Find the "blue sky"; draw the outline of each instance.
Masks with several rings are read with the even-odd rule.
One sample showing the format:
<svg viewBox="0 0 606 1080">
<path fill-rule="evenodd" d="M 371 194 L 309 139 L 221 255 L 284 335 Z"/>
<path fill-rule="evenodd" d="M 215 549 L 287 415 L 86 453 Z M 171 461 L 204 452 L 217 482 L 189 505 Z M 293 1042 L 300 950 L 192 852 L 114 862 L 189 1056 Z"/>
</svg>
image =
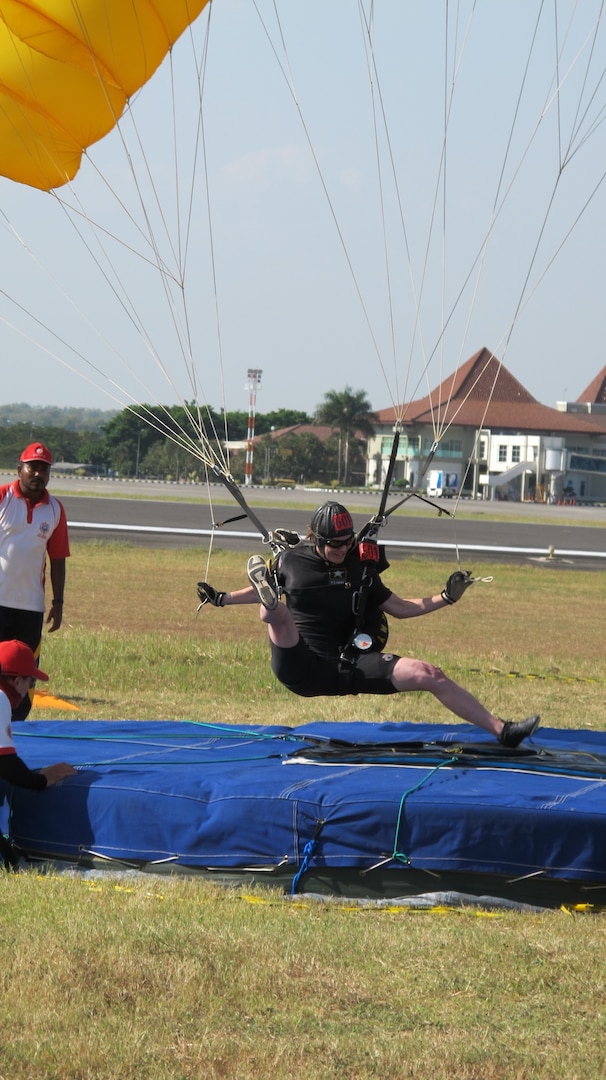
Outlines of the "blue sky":
<svg viewBox="0 0 606 1080">
<path fill-rule="evenodd" d="M 111 408 L 128 402 L 196 400 L 232 410 L 248 408 L 247 370 L 263 369 L 257 411 L 288 407 L 312 411 L 330 389 L 364 389 L 375 409 L 424 394 L 482 346 L 488 346 L 542 403 L 576 398 L 605 364 L 604 335 L 605 138 L 606 25 L 593 35 L 599 2 L 545 4 L 526 0 L 462 0 L 446 27 L 443 1 L 277 0 L 279 27 L 271 0 L 215 0 L 210 25 L 202 111 L 206 161 L 194 170 L 199 91 L 190 74 L 190 42 L 179 42 L 173 57 L 180 164 L 174 169 L 169 65 L 164 65 L 133 102 L 137 139 L 127 116 L 123 129 L 147 207 L 144 213 L 129 174 L 121 137 L 115 132 L 92 149 L 71 189 L 48 195 L 0 179 L 2 251 L 0 317 L 4 401 Z M 160 256 L 168 267 L 180 234 L 186 304 L 158 272 L 142 229 L 152 222 Z M 371 16 L 375 69 L 371 83 L 364 24 Z M 177 225 L 176 189 L 183 221 L 194 176 L 189 234 Z M 195 28 L 201 51 L 208 22 L 204 14 Z M 156 195 L 136 146 L 143 140 Z M 64 205 L 73 206 L 83 238 L 77 236 Z M 103 256 L 88 222 L 100 222 Z M 561 93 L 554 93 L 557 48 Z"/>
</svg>

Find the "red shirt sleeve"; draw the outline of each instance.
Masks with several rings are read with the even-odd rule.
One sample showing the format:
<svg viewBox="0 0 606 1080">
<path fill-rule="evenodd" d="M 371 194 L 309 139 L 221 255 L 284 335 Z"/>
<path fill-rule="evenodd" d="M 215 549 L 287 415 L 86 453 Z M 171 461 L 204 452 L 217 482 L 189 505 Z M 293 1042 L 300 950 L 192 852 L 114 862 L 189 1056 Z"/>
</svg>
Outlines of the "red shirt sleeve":
<svg viewBox="0 0 606 1080">
<path fill-rule="evenodd" d="M 52 534 L 47 545 L 47 552 L 50 559 L 62 559 L 66 558 L 70 555 L 67 522 L 63 505 L 59 501 L 60 513 L 59 523 Z"/>
</svg>

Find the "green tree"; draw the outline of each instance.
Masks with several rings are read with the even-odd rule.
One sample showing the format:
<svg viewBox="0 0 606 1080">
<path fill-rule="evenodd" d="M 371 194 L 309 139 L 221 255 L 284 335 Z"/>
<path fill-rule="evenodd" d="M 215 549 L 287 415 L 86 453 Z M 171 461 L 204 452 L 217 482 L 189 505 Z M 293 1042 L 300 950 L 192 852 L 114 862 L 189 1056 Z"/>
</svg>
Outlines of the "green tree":
<svg viewBox="0 0 606 1080">
<path fill-rule="evenodd" d="M 330 456 L 325 444 L 310 431 L 301 434 L 289 433 L 268 443 L 271 448 L 270 467 L 270 478 L 283 477 L 291 478 L 300 483 L 308 483 L 318 480 L 327 480 Z"/>
<path fill-rule="evenodd" d="M 364 390 L 355 390 L 347 385 L 343 391 L 331 390 L 324 395 L 324 401 L 317 407 L 315 418 L 317 423 L 327 424 L 336 428 L 339 433 L 338 467 L 337 482 L 347 484 L 350 471 L 350 442 L 359 433 L 366 437 L 374 435 L 374 423 L 376 416 L 372 413 L 369 401 Z"/>
<path fill-rule="evenodd" d="M 190 438 L 199 444 L 198 424 L 200 420 L 204 425 L 206 435 L 212 442 L 213 436 L 212 424 L 218 425 L 217 430 L 221 436 L 220 421 L 211 410 L 211 420 L 205 411 L 198 419 L 196 404 L 190 403 L 189 410 L 182 406 L 173 406 L 166 408 L 159 406 L 137 406 L 131 409 L 124 409 L 110 420 L 104 427 L 104 446 L 107 463 L 121 475 L 161 475 L 164 469 L 159 467 L 163 460 L 166 473 L 182 476 L 199 467 L 199 461 L 185 449 L 178 448 L 169 433 Z M 160 450 L 166 444 L 166 452 L 161 462 L 158 456 Z"/>
<path fill-rule="evenodd" d="M 16 469 L 22 450 L 32 442 L 41 441 L 50 449 L 55 462 L 65 461 L 78 462 L 82 460 L 81 453 L 82 433 L 31 422 L 5 423 L 0 424 L 0 467 L 11 470 Z"/>
<path fill-rule="evenodd" d="M 257 433 L 260 434 L 271 431 L 272 429 L 279 430 L 299 424 L 309 424 L 314 421 L 308 414 L 302 411 L 291 409 L 281 409 L 258 415 L 256 429 Z"/>
</svg>

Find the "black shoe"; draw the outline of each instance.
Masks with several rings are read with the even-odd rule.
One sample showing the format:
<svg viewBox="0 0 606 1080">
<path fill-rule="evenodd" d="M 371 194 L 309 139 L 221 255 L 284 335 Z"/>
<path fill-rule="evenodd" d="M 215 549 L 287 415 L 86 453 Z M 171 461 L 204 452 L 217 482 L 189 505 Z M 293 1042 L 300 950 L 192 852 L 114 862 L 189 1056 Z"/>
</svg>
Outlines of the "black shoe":
<svg viewBox="0 0 606 1080">
<path fill-rule="evenodd" d="M 267 565 L 265 559 L 261 556 L 253 556 L 248 560 L 247 569 L 248 578 L 255 589 L 258 595 L 261 604 L 269 610 L 275 609 L 278 604 L 278 595 L 268 575 Z"/>
<path fill-rule="evenodd" d="M 538 727 L 540 722 L 540 715 L 535 715 L 521 721 L 504 721 L 504 726 L 499 737 L 499 742 L 504 746 L 510 748 L 515 748 L 525 739 L 533 734 Z"/>
</svg>

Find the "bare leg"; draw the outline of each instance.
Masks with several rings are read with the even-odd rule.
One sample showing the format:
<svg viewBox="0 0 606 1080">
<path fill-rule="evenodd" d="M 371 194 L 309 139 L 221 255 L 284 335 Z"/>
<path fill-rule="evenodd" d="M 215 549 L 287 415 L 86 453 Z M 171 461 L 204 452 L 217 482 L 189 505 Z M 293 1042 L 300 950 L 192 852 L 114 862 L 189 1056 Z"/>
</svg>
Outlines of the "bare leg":
<svg viewBox="0 0 606 1080">
<path fill-rule="evenodd" d="M 284 603 L 279 603 L 275 608 L 269 609 L 262 605 L 260 607 L 260 618 L 268 627 L 270 642 L 281 648 L 290 648 L 296 646 L 299 640 L 299 634 L 291 613 Z"/>
<path fill-rule="evenodd" d="M 466 690 L 447 677 L 442 670 L 429 663 L 407 658 L 400 658 L 395 665 L 392 675 L 392 682 L 398 691 L 429 691 L 448 709 L 464 720 L 478 726 L 499 738 L 504 726 L 504 722 L 487 711 L 482 704 Z"/>
</svg>

